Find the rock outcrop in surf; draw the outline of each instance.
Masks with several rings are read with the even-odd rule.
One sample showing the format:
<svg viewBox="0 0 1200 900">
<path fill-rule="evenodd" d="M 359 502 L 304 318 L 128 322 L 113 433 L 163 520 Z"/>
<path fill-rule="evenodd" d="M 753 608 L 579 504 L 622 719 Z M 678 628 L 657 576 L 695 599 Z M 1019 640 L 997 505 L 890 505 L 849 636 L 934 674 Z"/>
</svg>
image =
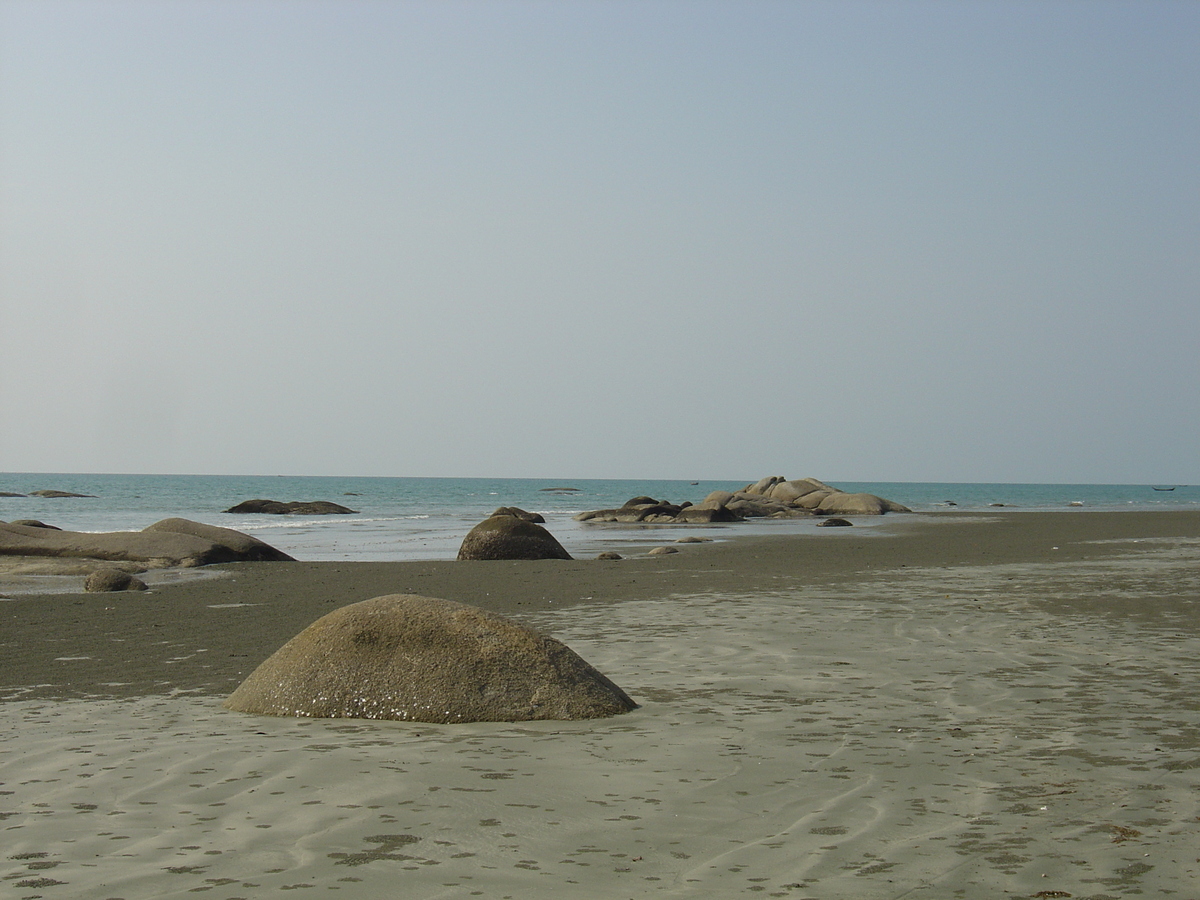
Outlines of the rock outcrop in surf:
<svg viewBox="0 0 1200 900">
<path fill-rule="evenodd" d="M 842 516 L 880 515 L 890 512 L 911 512 L 908 508 L 898 503 L 868 493 L 848 493 L 812 478 L 788 481 L 781 476 L 770 476 L 736 491 L 714 491 L 698 504 L 687 502 L 678 505 L 644 496 L 631 499 L 620 508 L 582 512 L 573 517 L 578 521 L 635 524 L 697 524 L 741 521 L 747 518 L 790 518 L 833 515 Z"/>
<path fill-rule="evenodd" d="M 334 515 L 357 514 L 356 510 L 328 501 L 294 501 L 284 502 L 266 499 L 252 499 L 240 503 L 223 511 L 227 513 L 282 515 Z"/>
</svg>

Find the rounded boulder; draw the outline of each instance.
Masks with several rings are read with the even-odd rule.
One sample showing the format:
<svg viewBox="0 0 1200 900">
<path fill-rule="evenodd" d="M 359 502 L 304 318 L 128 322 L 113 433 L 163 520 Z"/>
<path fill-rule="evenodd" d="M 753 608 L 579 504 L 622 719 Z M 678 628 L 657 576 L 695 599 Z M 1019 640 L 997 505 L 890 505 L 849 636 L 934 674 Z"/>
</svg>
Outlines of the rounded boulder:
<svg viewBox="0 0 1200 900">
<path fill-rule="evenodd" d="M 140 579 L 118 568 L 103 568 L 91 572 L 86 577 L 84 583 L 84 592 L 106 592 L 143 591 L 147 590 L 147 585 Z"/>
<path fill-rule="evenodd" d="M 346 606 L 319 619 L 264 661 L 227 700 L 224 706 L 235 711 L 276 716 L 383 719 L 436 723 L 586 719 L 612 716 L 637 707 L 621 689 L 559 641 L 505 617 L 449 600 L 404 594 L 384 596 Z"/>
<path fill-rule="evenodd" d="M 540 525 L 513 515 L 501 514 L 492 516 L 477 525 L 465 536 L 457 556 L 458 560 L 512 560 L 573 559 L 550 532 Z"/>
</svg>

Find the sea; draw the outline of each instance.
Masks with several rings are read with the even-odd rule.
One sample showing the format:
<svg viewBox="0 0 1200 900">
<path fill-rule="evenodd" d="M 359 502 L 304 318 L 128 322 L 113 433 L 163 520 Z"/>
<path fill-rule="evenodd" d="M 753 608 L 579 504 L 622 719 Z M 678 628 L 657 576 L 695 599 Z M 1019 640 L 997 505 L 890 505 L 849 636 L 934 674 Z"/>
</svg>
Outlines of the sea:
<svg viewBox="0 0 1200 900">
<path fill-rule="evenodd" d="M 674 502 L 699 502 L 713 490 L 742 490 L 747 481 L 521 479 L 380 477 L 0 473 L 0 492 L 25 496 L 0 496 L 0 522 L 31 518 L 68 530 L 88 532 L 137 531 L 163 518 L 180 517 L 249 533 L 299 559 L 313 561 L 382 561 L 454 559 L 465 534 L 499 506 L 514 506 L 544 515 L 547 527 L 576 558 L 628 545 L 677 540 L 687 530 L 718 540 L 746 534 L 799 534 L 816 528 L 816 520 L 758 520 L 722 526 L 618 526 L 576 522 L 573 517 L 580 511 L 618 507 L 632 497 L 643 496 Z M 1200 485 L 1177 485 L 860 482 L 825 482 L 844 491 L 874 493 L 919 512 L 957 510 L 1153 510 L 1200 509 Z M 331 501 L 356 511 L 346 515 L 284 516 L 225 512 L 248 498 L 288 501 Z M 88 495 L 58 499 L 29 496 L 40 489 Z M 896 515 L 856 519 L 868 528 Z"/>
</svg>

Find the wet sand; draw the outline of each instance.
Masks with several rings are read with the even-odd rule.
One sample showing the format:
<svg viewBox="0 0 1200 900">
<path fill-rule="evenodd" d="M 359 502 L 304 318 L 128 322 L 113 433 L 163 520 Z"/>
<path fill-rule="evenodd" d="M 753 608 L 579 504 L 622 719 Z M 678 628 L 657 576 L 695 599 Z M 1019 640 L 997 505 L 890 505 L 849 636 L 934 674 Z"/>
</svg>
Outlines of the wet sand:
<svg viewBox="0 0 1200 900">
<path fill-rule="evenodd" d="M 278 890 L 338 891 L 344 897 L 716 897 L 754 895 L 800 898 L 1196 896 L 1200 866 L 1200 513 L 1071 512 L 897 517 L 871 529 L 824 529 L 820 535 L 680 545 L 676 554 L 611 562 L 246 564 L 222 567 L 227 577 L 157 585 L 148 594 L 20 596 L 1 603 L 0 710 L 0 897 L 255 897 Z M 518 617 L 565 641 L 642 704 L 630 714 L 603 721 L 439 726 L 384 722 L 258 718 L 227 712 L 219 702 L 262 658 L 334 606 L 395 591 L 467 601 Z"/>
</svg>

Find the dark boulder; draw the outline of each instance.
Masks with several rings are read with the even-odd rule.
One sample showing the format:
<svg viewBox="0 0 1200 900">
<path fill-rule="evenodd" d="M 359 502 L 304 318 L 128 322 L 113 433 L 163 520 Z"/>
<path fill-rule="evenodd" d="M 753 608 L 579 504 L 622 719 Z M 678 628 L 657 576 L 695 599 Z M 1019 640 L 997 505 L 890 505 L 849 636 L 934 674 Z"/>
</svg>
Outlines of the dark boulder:
<svg viewBox="0 0 1200 900">
<path fill-rule="evenodd" d="M 811 478 L 788 481 L 780 476 L 768 476 L 736 492 L 713 491 L 696 506 L 684 503 L 678 506 L 646 496 L 634 497 L 618 509 L 584 511 L 573 516 L 580 522 L 647 524 L 697 524 L 738 521 L 747 518 L 798 518 L 810 515 L 878 515 L 888 512 L 910 512 L 903 505 L 868 494 L 850 494 Z"/>
<path fill-rule="evenodd" d="M 140 579 L 120 569 L 114 568 L 102 568 L 94 571 L 87 575 L 84 582 L 84 592 L 104 592 L 143 591 L 147 590 L 147 585 Z"/>
<path fill-rule="evenodd" d="M 818 526 L 831 527 L 845 527 L 852 526 L 852 524 L 849 520 L 839 517 L 829 517 L 823 519 L 817 523 Z"/>
<path fill-rule="evenodd" d="M 168 518 L 153 524 L 142 530 L 149 533 L 159 532 L 190 535 L 204 539 L 229 549 L 235 553 L 238 561 L 294 561 L 293 557 L 254 537 L 235 530 L 196 522 L 181 518 Z"/>
<path fill-rule="evenodd" d="M 494 515 L 475 526 L 464 538 L 457 556 L 458 560 L 510 560 L 573 559 L 554 537 L 543 526 L 512 515 Z"/>
<path fill-rule="evenodd" d="M 285 502 L 262 499 L 255 499 L 242 502 L 224 511 L 228 513 L 248 514 L 293 515 L 327 515 L 354 514 L 358 511 L 327 501 L 295 501 Z"/>
<path fill-rule="evenodd" d="M 94 498 L 96 495 L 91 495 L 64 491 L 43 489 L 30 492 L 29 496 L 45 498 Z"/>
<path fill-rule="evenodd" d="M 274 555 L 265 555 L 259 547 L 267 547 L 254 539 L 227 529 L 215 529 L 204 537 L 200 532 L 212 527 L 180 520 L 165 521 L 139 532 L 85 533 L 0 523 L 0 555 L 136 562 L 148 568 L 189 567 L 246 560 L 291 558 L 271 548 Z M 166 525 L 171 522 L 194 526 L 195 534 L 179 530 L 183 525 Z"/>
<path fill-rule="evenodd" d="M 411 595 L 390 595 L 348 605 L 319 619 L 268 658 L 237 689 L 224 704 L 235 711 L 278 716 L 384 719 L 438 723 L 497 722 L 608 717 L 634 709 L 637 705 L 615 684 L 558 641 L 503 616 L 447 600 Z"/>
<path fill-rule="evenodd" d="M 491 514 L 492 516 L 503 515 L 513 516 L 527 521 L 541 524 L 545 522 L 545 518 L 539 513 L 529 512 L 516 507 L 499 507 Z"/>
</svg>

